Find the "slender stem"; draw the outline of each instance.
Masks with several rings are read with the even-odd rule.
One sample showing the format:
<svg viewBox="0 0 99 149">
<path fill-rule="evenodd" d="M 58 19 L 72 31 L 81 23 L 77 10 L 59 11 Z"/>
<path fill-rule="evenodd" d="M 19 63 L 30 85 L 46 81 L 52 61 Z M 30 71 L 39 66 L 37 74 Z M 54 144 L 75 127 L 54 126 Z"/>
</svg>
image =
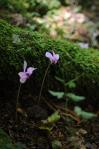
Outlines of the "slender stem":
<svg viewBox="0 0 99 149">
<path fill-rule="evenodd" d="M 79 75 L 73 79 L 72 79 L 66 83 L 65 84 L 65 88 L 69 83 L 71 81 L 75 81 L 79 79 L 80 77 L 84 75 L 84 73 L 83 73 Z"/>
<path fill-rule="evenodd" d="M 68 103 L 69 99 L 67 97 L 65 102 L 65 106 L 66 110 L 68 107 Z"/>
<path fill-rule="evenodd" d="M 40 91 L 38 100 L 38 104 L 39 104 L 41 97 L 42 91 L 44 84 L 45 79 L 49 69 L 51 64 L 49 62 L 49 64 L 45 72 L 44 77 L 42 82 Z"/>
<path fill-rule="evenodd" d="M 19 95 L 20 95 L 21 83 L 20 83 L 17 96 L 16 103 L 16 122 L 17 120 L 17 109 L 19 105 Z"/>
</svg>

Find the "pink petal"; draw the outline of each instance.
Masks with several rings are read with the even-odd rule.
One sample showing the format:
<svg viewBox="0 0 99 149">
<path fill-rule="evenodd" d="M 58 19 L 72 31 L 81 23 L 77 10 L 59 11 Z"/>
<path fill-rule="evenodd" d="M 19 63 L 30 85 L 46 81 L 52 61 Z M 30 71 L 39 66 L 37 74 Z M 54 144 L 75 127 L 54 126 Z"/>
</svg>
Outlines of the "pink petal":
<svg viewBox="0 0 99 149">
<path fill-rule="evenodd" d="M 27 62 L 24 60 L 23 69 L 25 73 L 27 66 Z"/>
<path fill-rule="evenodd" d="M 23 83 L 25 83 L 28 78 L 28 77 L 25 72 L 19 72 L 18 74 L 20 78 L 20 82 Z"/>
<path fill-rule="evenodd" d="M 56 64 L 59 59 L 59 54 L 55 54 L 53 50 L 53 63 Z"/>
<path fill-rule="evenodd" d="M 27 68 L 27 69 L 26 73 L 30 76 L 31 76 L 33 72 L 36 68 L 32 67 L 31 67 Z"/>
<path fill-rule="evenodd" d="M 19 77 L 22 77 L 26 75 L 25 72 L 20 72 L 18 73 Z"/>
<path fill-rule="evenodd" d="M 27 78 L 20 78 L 20 83 L 22 83 L 22 84 L 26 82 Z"/>
<path fill-rule="evenodd" d="M 57 54 L 56 54 L 55 53 L 54 58 L 56 64 L 59 59 L 59 55 Z"/>
<path fill-rule="evenodd" d="M 50 59 L 51 63 L 53 60 L 53 56 L 50 52 L 46 52 L 45 56 Z"/>
</svg>

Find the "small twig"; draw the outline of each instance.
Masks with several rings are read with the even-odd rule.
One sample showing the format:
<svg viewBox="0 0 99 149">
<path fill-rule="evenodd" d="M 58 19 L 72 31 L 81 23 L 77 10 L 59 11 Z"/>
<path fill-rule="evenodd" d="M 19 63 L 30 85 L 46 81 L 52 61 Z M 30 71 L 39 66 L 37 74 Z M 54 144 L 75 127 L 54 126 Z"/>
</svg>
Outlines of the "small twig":
<svg viewBox="0 0 99 149">
<path fill-rule="evenodd" d="M 75 113 L 69 109 L 56 105 L 53 106 L 59 109 L 60 109 L 60 113 L 66 116 L 70 117 L 76 121 L 77 121 L 77 123 L 78 125 L 81 121 L 79 117 L 77 117 Z"/>
<path fill-rule="evenodd" d="M 67 116 L 71 118 L 77 122 L 77 124 L 80 124 L 81 121 L 79 117 L 76 117 L 70 114 L 62 112 L 60 112 L 60 114 L 66 116 L 67 118 Z"/>
<path fill-rule="evenodd" d="M 60 106 L 56 104 L 53 104 L 53 106 L 59 109 L 69 113 L 73 115 L 74 115 L 74 112 L 67 108 Z"/>
<path fill-rule="evenodd" d="M 48 106 L 49 108 L 50 106 L 50 109 L 54 110 L 52 111 L 56 111 L 56 110 L 47 100 L 43 99 L 44 101 Z"/>
</svg>

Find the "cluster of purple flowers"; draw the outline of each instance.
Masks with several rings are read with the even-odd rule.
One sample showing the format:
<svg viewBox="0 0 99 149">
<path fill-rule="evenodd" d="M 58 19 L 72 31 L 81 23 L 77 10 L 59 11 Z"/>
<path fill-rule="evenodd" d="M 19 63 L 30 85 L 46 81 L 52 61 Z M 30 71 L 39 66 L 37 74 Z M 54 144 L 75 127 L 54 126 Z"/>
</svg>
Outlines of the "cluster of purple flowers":
<svg viewBox="0 0 99 149">
<path fill-rule="evenodd" d="M 37 68 L 31 67 L 27 67 L 27 63 L 25 60 L 23 66 L 23 71 L 18 73 L 18 74 L 20 78 L 20 83 L 22 83 L 22 84 L 26 82 L 27 79 L 29 79 L 29 77 L 33 74 L 34 70 L 38 69 Z M 59 54 L 55 54 L 54 51 L 52 52 L 47 52 L 45 53 L 45 57 L 49 58 L 49 59 L 51 63 L 52 64 L 56 64 L 58 62 L 59 58 Z"/>
</svg>

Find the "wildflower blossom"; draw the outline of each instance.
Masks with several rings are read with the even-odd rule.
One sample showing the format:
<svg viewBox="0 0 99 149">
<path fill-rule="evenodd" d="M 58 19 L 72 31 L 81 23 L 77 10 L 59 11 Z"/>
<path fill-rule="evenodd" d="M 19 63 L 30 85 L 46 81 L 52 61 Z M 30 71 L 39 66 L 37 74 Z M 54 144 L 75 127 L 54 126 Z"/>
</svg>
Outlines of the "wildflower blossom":
<svg viewBox="0 0 99 149">
<path fill-rule="evenodd" d="M 28 67 L 27 69 L 27 62 L 25 61 L 24 60 L 23 71 L 18 73 L 18 74 L 20 78 L 20 83 L 25 83 L 27 79 L 31 76 L 33 72 L 36 68 L 32 67 Z"/>
<path fill-rule="evenodd" d="M 55 54 L 54 51 L 52 52 L 46 52 L 45 55 L 48 59 L 49 57 L 49 59 L 52 64 L 56 64 L 58 62 L 59 58 L 59 54 Z"/>
</svg>

